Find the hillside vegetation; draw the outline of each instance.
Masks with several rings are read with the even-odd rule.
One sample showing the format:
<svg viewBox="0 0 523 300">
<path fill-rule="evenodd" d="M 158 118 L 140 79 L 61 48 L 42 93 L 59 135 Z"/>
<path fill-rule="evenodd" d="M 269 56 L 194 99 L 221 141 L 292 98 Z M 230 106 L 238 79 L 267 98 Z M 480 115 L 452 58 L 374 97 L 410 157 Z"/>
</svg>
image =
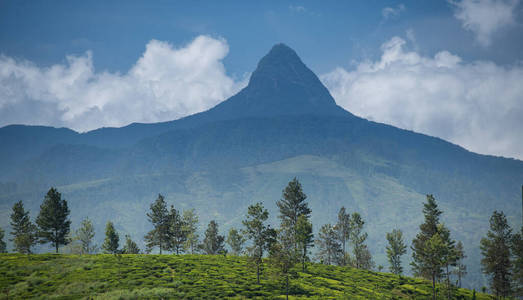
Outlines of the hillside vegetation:
<svg viewBox="0 0 523 300">
<path fill-rule="evenodd" d="M 67 299 L 73 298 L 106 299 L 169 298 L 201 299 L 206 298 L 285 298 L 284 282 L 270 265 L 265 264 L 261 285 L 256 284 L 256 273 L 245 257 L 198 255 L 83 255 L 42 254 L 34 255 L 10 254 L 0 254 L 0 299 L 20 299 L 48 297 Z M 289 298 L 344 299 L 428 299 L 431 294 L 431 287 L 428 281 L 384 273 L 371 272 L 347 267 L 329 266 L 318 264 L 309 264 L 306 273 L 296 269 L 295 275 L 290 280 Z M 458 289 L 454 291 L 455 299 L 472 299 L 472 290 Z M 477 293 L 476 299 L 491 299 L 488 295 Z M 442 285 L 439 289 L 442 300 L 444 292 Z"/>
</svg>

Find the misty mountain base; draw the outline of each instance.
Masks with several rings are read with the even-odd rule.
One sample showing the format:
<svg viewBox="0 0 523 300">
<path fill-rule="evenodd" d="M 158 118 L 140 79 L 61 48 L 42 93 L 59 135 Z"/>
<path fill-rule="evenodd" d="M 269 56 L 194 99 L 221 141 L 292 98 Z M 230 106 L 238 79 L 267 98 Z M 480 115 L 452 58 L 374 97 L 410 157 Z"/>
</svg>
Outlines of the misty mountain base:
<svg viewBox="0 0 523 300">
<path fill-rule="evenodd" d="M 0 299 L 17 298 L 51 297 L 105 299 L 173 298 L 250 298 L 255 297 L 284 299 L 286 294 L 285 278 L 269 264 L 264 262 L 260 284 L 256 284 L 256 270 L 245 257 L 216 255 L 82 255 L 41 254 L 35 255 L 11 254 L 0 254 L 0 291 Z M 304 273 L 299 265 L 289 273 L 289 298 L 344 299 L 428 299 L 431 294 L 431 283 L 425 280 L 399 276 L 387 273 L 379 273 L 347 267 L 329 266 L 314 263 L 308 264 Z M 473 299 L 473 291 L 455 288 L 452 292 L 455 299 Z M 445 299 L 447 294 L 444 285 L 438 285 L 438 299 Z M 493 299 L 488 295 L 475 293 L 475 299 Z"/>
</svg>

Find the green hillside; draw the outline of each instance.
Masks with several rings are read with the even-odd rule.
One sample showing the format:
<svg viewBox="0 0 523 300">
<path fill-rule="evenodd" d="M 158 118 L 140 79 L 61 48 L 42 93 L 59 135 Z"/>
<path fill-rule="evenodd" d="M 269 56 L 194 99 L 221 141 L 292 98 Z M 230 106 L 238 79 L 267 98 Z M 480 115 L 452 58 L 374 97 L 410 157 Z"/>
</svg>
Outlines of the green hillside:
<svg viewBox="0 0 523 300">
<path fill-rule="evenodd" d="M 364 167 L 340 163 L 338 159 L 309 155 L 302 155 L 274 162 L 246 167 L 208 171 L 179 172 L 116 177 L 58 187 L 71 207 L 72 228 L 76 229 L 83 218 L 88 215 L 96 227 L 95 241 L 99 246 L 102 242 L 105 223 L 109 220 L 113 221 L 120 235 L 130 234 L 144 250 L 143 236 L 152 228 L 146 217 L 149 206 L 160 192 L 166 197 L 166 201 L 181 210 L 195 208 L 200 220 L 200 236 L 209 220 L 217 219 L 222 235 L 232 227 L 240 228 L 249 205 L 261 201 L 270 213 L 269 223 L 278 224 L 276 201 L 281 198 L 281 192 L 290 179 L 297 176 L 303 184 L 312 212 L 311 218 L 315 233 L 324 223 L 334 223 L 340 206 L 344 206 L 351 212 L 359 212 L 366 222 L 365 229 L 369 234 L 369 246 L 376 264 L 386 266 L 385 248 L 386 244 L 385 233 L 394 228 L 402 229 L 408 246 L 415 236 L 423 219 L 421 212 L 425 195 L 409 188 L 392 176 L 365 171 L 361 169 L 379 167 L 379 161 L 367 157 L 369 161 Z M 458 207 L 452 202 L 436 193 L 436 197 L 444 213 L 442 220 L 451 230 L 452 238 L 463 241 L 467 257 L 466 262 L 469 273 L 464 279 L 464 286 L 480 288 L 488 285 L 480 270 L 479 240 L 486 234 L 491 210 L 471 210 L 466 207 Z M 0 195 L 0 226 L 7 229 L 12 203 L 21 199 L 35 218 L 46 190 L 38 192 Z M 404 269 L 410 273 L 410 246 L 404 258 Z M 515 211 L 508 210 L 510 223 L 515 223 Z M 47 248 L 38 250 L 45 252 Z"/>
<path fill-rule="evenodd" d="M 102 299 L 173 298 L 201 299 L 206 298 L 285 298 L 285 283 L 267 263 L 260 285 L 256 284 L 256 273 L 244 257 L 193 255 L 86 255 L 82 256 L 72 255 L 41 254 L 37 255 L 0 254 L 0 299 L 55 298 L 63 299 L 78 298 Z M 402 277 L 386 273 L 371 272 L 352 268 L 311 264 L 305 272 L 296 271 L 294 276 L 290 281 L 290 298 L 343 299 L 426 299 L 431 296 L 430 283 L 424 280 Z M 456 299 L 472 299 L 472 291 L 464 289 L 454 291 Z M 477 299 L 491 299 L 488 295 L 477 293 Z M 442 295 L 444 286 L 437 288 Z"/>
<path fill-rule="evenodd" d="M 386 266 L 385 248 L 386 244 L 385 233 L 394 228 L 401 229 L 409 246 L 423 220 L 421 212 L 425 195 L 408 187 L 392 176 L 361 171 L 366 168 L 371 169 L 379 166 L 380 162 L 367 156 L 369 162 L 363 167 L 340 163 L 336 157 L 331 158 L 309 155 L 302 155 L 283 160 L 236 169 L 236 168 L 208 171 L 178 172 L 116 177 L 62 186 L 58 186 L 71 208 L 72 228 L 76 229 L 83 218 L 88 215 L 96 227 L 95 241 L 99 246 L 103 241 L 104 226 L 108 220 L 113 221 L 120 235 L 130 234 L 140 247 L 144 249 L 143 236 L 152 228 L 146 217 L 149 206 L 160 193 L 164 195 L 168 204 L 172 204 L 179 210 L 194 208 L 200 219 L 200 236 L 210 220 L 217 219 L 222 235 L 232 227 L 241 228 L 248 206 L 261 201 L 270 213 L 269 223 L 278 225 L 276 201 L 281 198 L 281 192 L 291 178 L 297 176 L 302 183 L 312 211 L 311 219 L 315 233 L 324 223 L 335 223 L 339 207 L 344 206 L 351 212 L 359 212 L 366 222 L 365 229 L 369 235 L 369 246 L 376 264 Z M 464 286 L 480 288 L 488 285 L 480 270 L 479 241 L 486 234 L 491 210 L 478 210 L 479 203 L 473 208 L 461 207 L 436 193 L 436 198 L 443 211 L 442 221 L 450 228 L 453 238 L 464 242 L 469 273 L 464 279 Z M 7 229 L 12 203 L 21 199 L 35 218 L 46 190 L 38 192 L 0 195 L 0 226 Z M 410 246 L 404 258 L 404 269 L 410 273 Z M 509 219 L 514 225 L 518 211 L 508 210 Z"/>
</svg>

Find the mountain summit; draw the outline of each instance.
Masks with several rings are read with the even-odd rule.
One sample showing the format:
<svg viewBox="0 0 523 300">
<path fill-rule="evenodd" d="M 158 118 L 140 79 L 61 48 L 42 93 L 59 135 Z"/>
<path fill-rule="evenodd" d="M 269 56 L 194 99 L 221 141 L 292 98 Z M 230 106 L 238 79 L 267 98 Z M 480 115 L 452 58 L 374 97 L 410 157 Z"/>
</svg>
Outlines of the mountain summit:
<svg viewBox="0 0 523 300">
<path fill-rule="evenodd" d="M 304 64 L 294 50 L 284 44 L 276 44 L 259 62 L 257 68 L 252 74 L 248 86 L 235 95 L 205 113 L 215 114 L 219 115 L 218 119 L 226 119 L 240 117 L 260 117 L 307 114 L 312 115 L 351 115 L 337 105 L 329 92 L 314 73 Z"/>
</svg>

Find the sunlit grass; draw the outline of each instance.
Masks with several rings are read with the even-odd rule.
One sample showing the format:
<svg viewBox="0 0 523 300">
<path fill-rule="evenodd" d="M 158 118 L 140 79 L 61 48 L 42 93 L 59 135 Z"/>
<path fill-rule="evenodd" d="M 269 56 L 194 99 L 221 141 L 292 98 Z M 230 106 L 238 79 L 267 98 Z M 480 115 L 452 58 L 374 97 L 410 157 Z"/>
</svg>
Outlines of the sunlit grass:
<svg viewBox="0 0 523 300">
<path fill-rule="evenodd" d="M 230 256 L 184 255 L 67 255 L 45 254 L 32 255 L 10 254 L 0 254 L 0 299 L 21 299 L 42 297 L 111 299 L 182 298 L 198 299 L 209 298 L 283 298 L 285 294 L 284 282 L 269 265 L 265 266 L 260 286 L 257 284 L 255 270 L 249 266 L 246 258 Z M 427 299 L 431 294 L 430 283 L 424 280 L 396 276 L 391 274 L 373 272 L 344 267 L 327 266 L 319 264 L 309 264 L 306 272 L 296 269 L 290 281 L 290 298 L 343 299 Z M 472 299 L 472 291 L 463 289 L 454 291 L 456 299 Z M 490 299 L 485 295 L 477 293 L 477 299 Z M 439 289 L 443 300 L 442 285 Z"/>
</svg>

